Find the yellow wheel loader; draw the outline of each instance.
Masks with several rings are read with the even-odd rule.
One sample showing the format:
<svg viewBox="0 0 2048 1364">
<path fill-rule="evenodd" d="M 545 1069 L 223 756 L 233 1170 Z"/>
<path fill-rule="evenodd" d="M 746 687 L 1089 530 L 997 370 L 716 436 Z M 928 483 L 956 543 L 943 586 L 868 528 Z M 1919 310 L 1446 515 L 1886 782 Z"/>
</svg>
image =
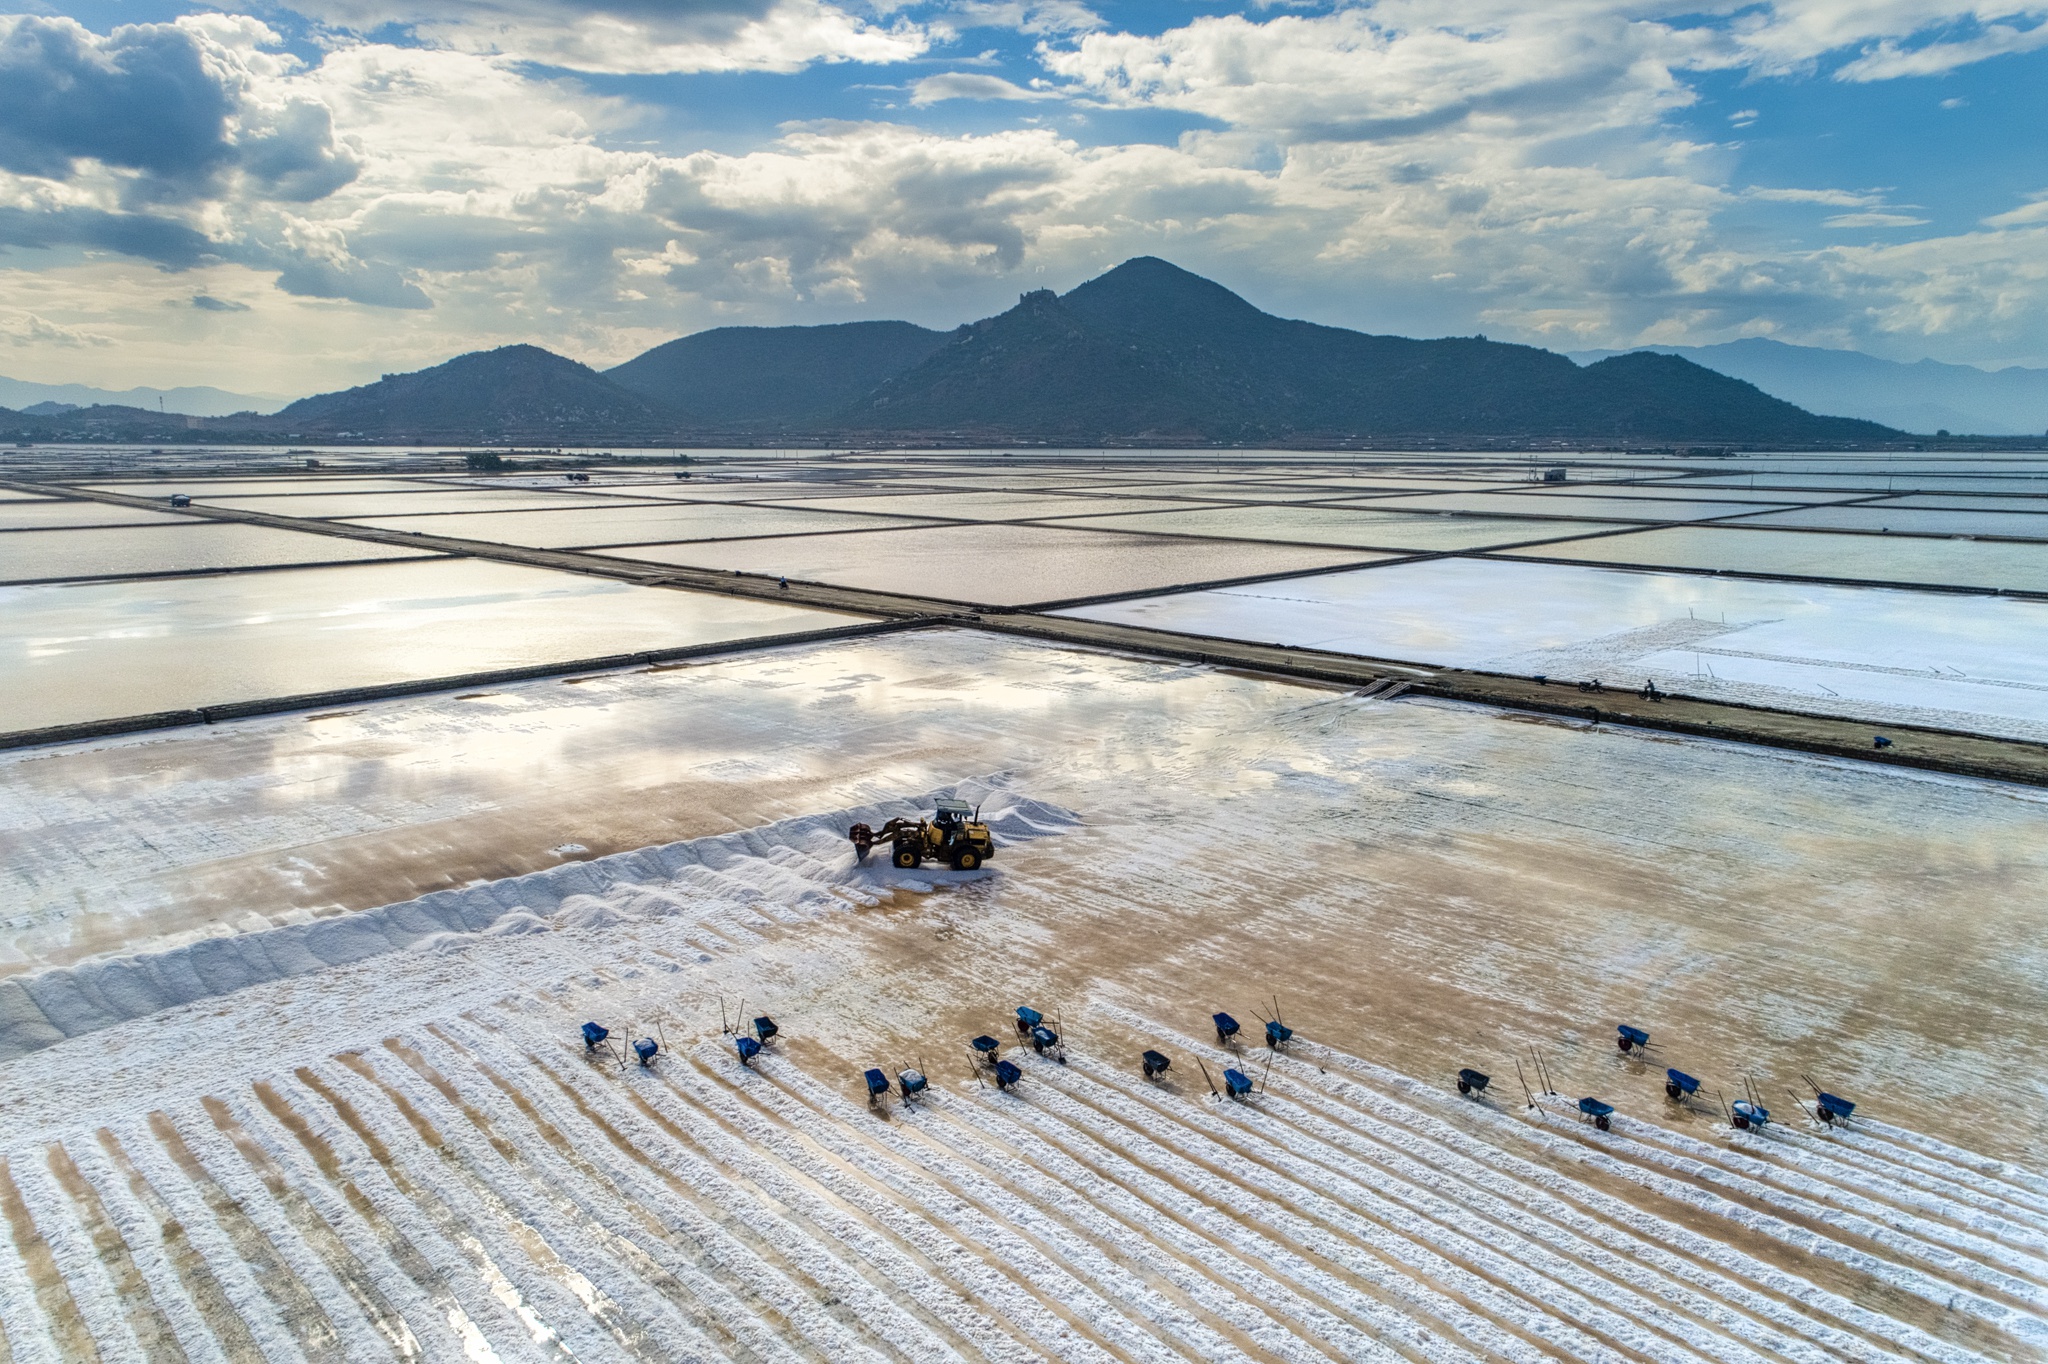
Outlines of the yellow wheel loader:
<svg viewBox="0 0 2048 1364">
<path fill-rule="evenodd" d="M 978 820 L 978 808 L 957 800 L 939 800 L 932 818 L 914 820 L 894 817 L 877 831 L 864 824 L 855 824 L 847 832 L 856 849 L 858 861 L 864 862 L 874 844 L 889 842 L 893 866 L 914 870 L 927 860 L 947 862 L 956 870 L 970 871 L 978 868 L 995 852 L 989 828 Z"/>
</svg>

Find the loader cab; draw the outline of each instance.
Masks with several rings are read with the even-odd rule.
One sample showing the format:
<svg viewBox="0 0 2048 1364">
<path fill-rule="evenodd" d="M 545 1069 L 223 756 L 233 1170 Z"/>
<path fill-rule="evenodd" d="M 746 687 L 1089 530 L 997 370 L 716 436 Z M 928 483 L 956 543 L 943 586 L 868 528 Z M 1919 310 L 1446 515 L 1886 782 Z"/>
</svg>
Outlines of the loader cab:
<svg viewBox="0 0 2048 1364">
<path fill-rule="evenodd" d="M 973 808 L 965 802 L 954 800 L 939 800 L 936 805 L 933 823 L 948 838 L 962 831 L 973 815 Z"/>
</svg>

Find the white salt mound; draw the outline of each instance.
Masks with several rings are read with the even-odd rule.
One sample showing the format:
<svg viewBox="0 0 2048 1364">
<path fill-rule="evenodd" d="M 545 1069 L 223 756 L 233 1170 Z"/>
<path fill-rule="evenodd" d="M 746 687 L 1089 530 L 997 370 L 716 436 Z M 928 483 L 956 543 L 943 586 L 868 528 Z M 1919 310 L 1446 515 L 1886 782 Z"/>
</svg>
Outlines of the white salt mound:
<svg viewBox="0 0 2048 1364">
<path fill-rule="evenodd" d="M 740 832 L 655 846 L 301 924 L 200 941 L 162 952 L 99 959 L 0 981 L 0 1062 L 93 1031 L 268 981 L 311 973 L 401 950 L 440 952 L 459 948 L 478 935 L 509 935 L 610 928 L 639 918 L 665 917 L 698 909 L 707 901 L 744 904 L 763 902 L 815 913 L 845 905 L 844 889 L 887 883 L 887 866 L 857 867 L 844 832 L 855 821 L 878 827 L 893 816 L 917 817 L 943 796 L 977 800 L 999 846 L 1062 832 L 1081 822 L 1074 812 L 977 783 L 970 790 L 952 786 L 923 796 L 794 819 Z"/>
</svg>

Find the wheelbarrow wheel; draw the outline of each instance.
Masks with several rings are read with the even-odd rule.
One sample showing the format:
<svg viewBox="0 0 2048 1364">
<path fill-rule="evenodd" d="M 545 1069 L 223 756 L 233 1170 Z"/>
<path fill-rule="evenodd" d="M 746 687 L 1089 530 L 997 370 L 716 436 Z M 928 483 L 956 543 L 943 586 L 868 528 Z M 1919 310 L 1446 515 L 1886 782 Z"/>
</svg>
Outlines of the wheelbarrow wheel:
<svg viewBox="0 0 2048 1364">
<path fill-rule="evenodd" d="M 1631 1041 L 1627 1038 L 1617 1038 L 1617 1045 L 1619 1050 L 1623 1053 L 1627 1053 L 1631 1051 L 1632 1047 Z"/>
<path fill-rule="evenodd" d="M 1462 1095 L 1466 1095 L 1470 1093 L 1470 1085 L 1464 1080 L 1457 1081 L 1457 1090 Z"/>
<path fill-rule="evenodd" d="M 1610 1130 L 1610 1118 L 1606 1115 L 1600 1115 L 1595 1118 L 1595 1125 L 1598 1130 L 1605 1131 Z"/>
<path fill-rule="evenodd" d="M 1667 1083 L 1666 1088 L 1667 1095 L 1670 1099 L 1677 1100 L 1682 1099 L 1684 1093 L 1676 1083 Z"/>
<path fill-rule="evenodd" d="M 1733 1125 L 1737 1128 L 1746 1130 L 1750 1125 L 1749 1119 L 1744 1114 L 1736 1113 L 1733 1118 Z"/>
</svg>

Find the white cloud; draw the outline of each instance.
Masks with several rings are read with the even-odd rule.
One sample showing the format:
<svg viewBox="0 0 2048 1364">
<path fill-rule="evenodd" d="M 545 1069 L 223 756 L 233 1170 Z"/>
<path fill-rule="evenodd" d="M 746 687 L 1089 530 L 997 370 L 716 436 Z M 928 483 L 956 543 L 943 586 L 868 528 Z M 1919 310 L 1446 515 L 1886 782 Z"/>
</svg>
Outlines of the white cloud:
<svg viewBox="0 0 2048 1364">
<path fill-rule="evenodd" d="M 1078 0 L 963 0 L 946 11 L 949 20 L 963 27 L 1000 27 L 1032 35 L 1065 35 L 1093 31 L 1107 26 L 1101 16 Z"/>
<path fill-rule="evenodd" d="M 1614 16 L 1579 16 L 1576 22 L 1558 22 L 1536 11 L 1481 28 L 1401 27 L 1388 23 L 1385 6 L 1308 16 L 1284 15 L 1258 22 L 1236 15 L 1204 17 L 1156 36 L 1103 32 L 1084 36 L 1070 49 L 1044 51 L 1046 66 L 1109 105 L 1166 107 L 1294 140 L 1396 140 L 1463 128 L 1489 137 L 1640 127 L 1668 109 L 1690 103 L 1694 95 L 1672 75 L 1672 67 L 1700 45 L 1692 36 Z"/>
<path fill-rule="evenodd" d="M 1746 198 L 1766 202 L 1800 203 L 1844 207 L 1866 207 L 1882 202 L 1877 196 L 1834 189 L 1784 188 L 1753 187 L 1743 192 Z"/>
<path fill-rule="evenodd" d="M 1937 75 L 1995 57 L 2036 50 L 2048 45 L 2048 15 L 2037 13 L 2026 26 L 2004 23 L 1986 23 L 1976 35 L 1962 39 L 1929 41 L 1915 46 L 1887 37 L 1836 72 L 1836 80 L 1866 82 L 1917 76 Z"/>
<path fill-rule="evenodd" d="M 2028 203 L 1964 236 L 1808 252 L 1718 228 L 1734 210 L 1842 230 L 1925 227 L 1873 189 L 1729 186 L 1730 153 L 1675 135 L 1665 117 L 1694 99 L 1687 73 L 1714 65 L 1782 69 L 1816 50 L 1865 56 L 1921 33 L 1939 8 L 1890 0 L 1749 10 L 1735 25 L 1684 29 L 1606 0 L 1472 0 L 1446 28 L 1441 7 L 1408 0 L 1313 13 L 1195 18 L 1158 35 L 1081 31 L 1040 48 L 1053 87 L 951 69 L 907 81 L 912 110 L 953 98 L 1176 110 L 1216 124 L 1169 145 L 1089 145 L 1040 126 L 956 138 L 894 123 L 807 123 L 752 148 L 675 154 L 626 141 L 644 111 L 570 81 L 539 78 L 517 58 L 612 70 L 853 60 L 871 38 L 921 51 L 925 30 L 760 0 L 682 13 L 647 1 L 562 10 L 523 0 L 483 7 L 426 0 L 427 48 L 342 40 L 309 66 L 285 56 L 261 24 L 212 16 L 151 28 L 147 41 L 190 54 L 222 112 L 177 147 L 123 140 L 120 122 L 35 125 L 0 152 L 0 239 L 17 246 L 1 269 L 43 259 L 47 299 L 26 291 L 30 271 L 8 268 L 8 301 L 52 326 L 112 342 L 62 354 L 155 368 L 142 379 L 305 391 L 508 341 L 533 341 L 602 363 L 701 325 L 890 315 L 948 324 L 1005 305 L 1021 287 L 1066 286 L 1131 254 L 1156 253 L 1245 286 L 1262 305 L 1377 330 L 1472 331 L 1571 346 L 1767 334 L 1844 346 L 1918 335 L 2048 357 L 2048 279 L 2041 267 L 2048 205 Z M 775 30 L 775 16 L 840 15 L 851 28 Z M 86 36 L 103 67 L 137 43 Z M 231 318 L 192 301 L 197 295 L 248 304 Z M 367 26 L 382 11 L 358 7 L 328 17 Z M 193 372 L 212 357 L 235 372 Z"/>
<path fill-rule="evenodd" d="M 2028 203 L 2018 208 L 1983 219 L 1984 225 L 1993 228 L 2028 226 L 2039 224 L 2048 224 L 2048 191 L 2041 191 L 2031 196 Z"/>
<path fill-rule="evenodd" d="M 0 315 L 0 339 L 15 347 L 39 348 L 52 346 L 68 348 L 103 347 L 114 344 L 112 338 L 101 334 L 52 322 L 34 313 L 15 311 Z"/>
<path fill-rule="evenodd" d="M 959 99 L 983 101 L 1029 101 L 1061 98 L 1057 90 L 1025 88 L 995 76 L 980 73 L 946 72 L 916 80 L 912 85 L 912 106 L 926 106 L 943 101 Z"/>
<path fill-rule="evenodd" d="M 728 71 L 792 72 L 820 62 L 897 63 L 917 58 L 930 47 L 931 35 L 921 26 L 902 20 L 885 25 L 823 0 L 590 0 L 568 6 L 552 0 L 418 0 L 402 5 L 385 0 L 308 0 L 294 7 L 347 31 L 368 34 L 391 24 L 410 28 L 422 41 L 460 53 L 494 56 L 587 72 L 646 74 Z"/>
</svg>

